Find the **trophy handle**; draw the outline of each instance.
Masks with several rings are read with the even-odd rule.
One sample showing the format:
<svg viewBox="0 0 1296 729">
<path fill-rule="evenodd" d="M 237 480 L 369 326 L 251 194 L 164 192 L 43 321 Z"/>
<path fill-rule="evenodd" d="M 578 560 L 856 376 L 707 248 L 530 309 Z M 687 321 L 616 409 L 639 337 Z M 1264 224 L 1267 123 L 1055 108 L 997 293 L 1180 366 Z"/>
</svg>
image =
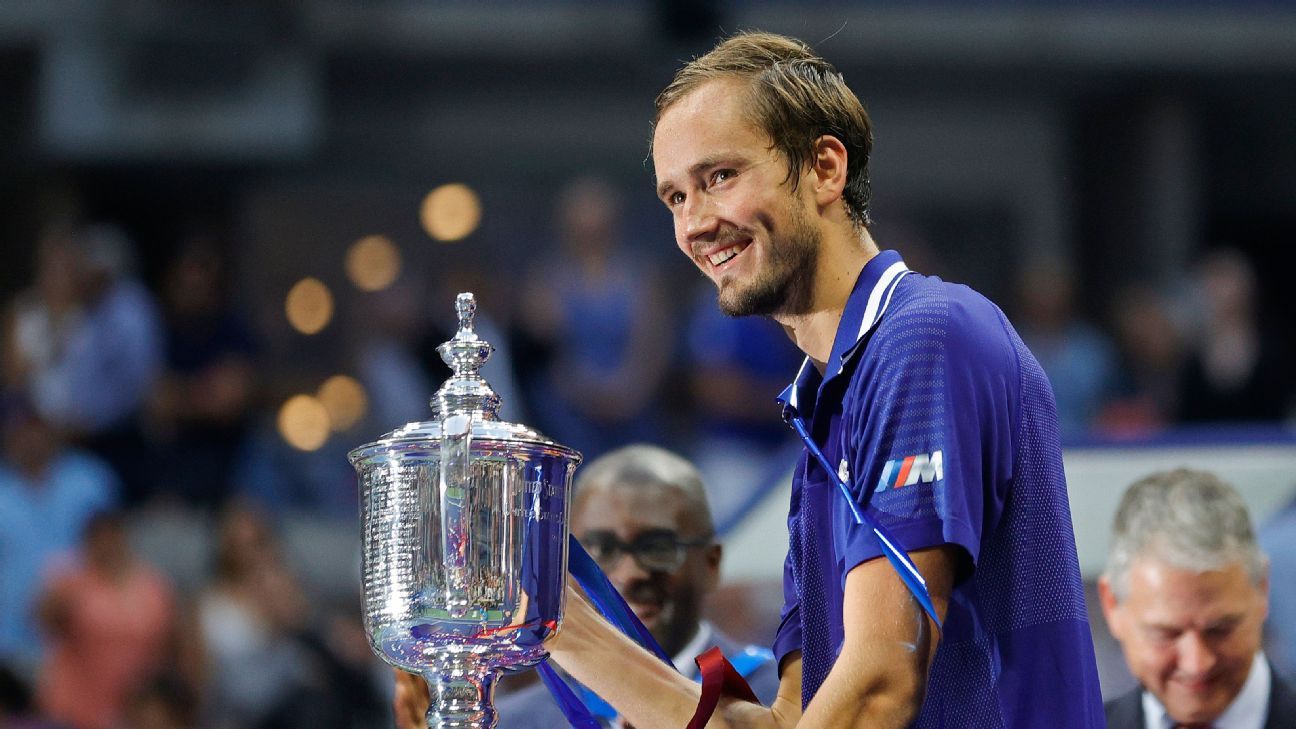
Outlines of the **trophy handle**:
<svg viewBox="0 0 1296 729">
<path fill-rule="evenodd" d="M 442 605 L 457 619 L 466 615 L 471 605 L 470 586 L 472 582 L 470 571 L 473 526 L 469 497 L 471 486 L 471 417 L 456 413 L 442 420 L 441 457 L 438 479 L 441 505 L 441 525 L 440 534 L 445 576 L 445 593 Z"/>
</svg>

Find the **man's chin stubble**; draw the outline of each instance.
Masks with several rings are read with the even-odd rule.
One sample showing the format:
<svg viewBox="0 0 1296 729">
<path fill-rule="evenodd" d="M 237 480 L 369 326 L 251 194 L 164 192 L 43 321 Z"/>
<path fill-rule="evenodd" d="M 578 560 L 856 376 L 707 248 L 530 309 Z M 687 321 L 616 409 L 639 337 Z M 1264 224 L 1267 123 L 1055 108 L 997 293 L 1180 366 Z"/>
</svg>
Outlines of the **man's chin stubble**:
<svg viewBox="0 0 1296 729">
<path fill-rule="evenodd" d="M 811 306 L 810 287 L 802 281 L 792 279 L 775 286 L 767 286 L 756 291 L 734 292 L 732 296 L 727 297 L 722 289 L 717 291 L 717 304 L 722 313 L 733 318 L 748 316 L 795 316 L 809 313 Z"/>
</svg>

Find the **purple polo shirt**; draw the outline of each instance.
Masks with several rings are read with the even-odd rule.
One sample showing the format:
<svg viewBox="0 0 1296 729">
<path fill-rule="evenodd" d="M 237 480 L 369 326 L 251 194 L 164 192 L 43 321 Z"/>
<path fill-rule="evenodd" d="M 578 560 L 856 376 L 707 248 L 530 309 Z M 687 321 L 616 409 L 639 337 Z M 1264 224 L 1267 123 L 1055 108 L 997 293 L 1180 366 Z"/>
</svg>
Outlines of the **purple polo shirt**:
<svg viewBox="0 0 1296 729">
<path fill-rule="evenodd" d="M 917 727 L 1103 727 L 1105 723 L 1064 478 L 1054 399 L 1043 371 L 997 307 L 971 289 L 908 271 L 897 252 L 883 251 L 865 266 L 847 303 L 823 378 L 808 360 L 781 400 L 807 422 L 810 433 L 859 501 L 909 552 L 948 544 L 959 548 L 961 561 Z M 843 640 L 842 607 L 846 575 L 854 566 L 882 555 L 872 531 L 854 523 L 846 500 L 817 461 L 803 453 L 794 473 L 784 580 L 785 606 L 773 649 L 780 662 L 790 651 L 803 651 L 803 703 L 809 702 L 831 669 Z"/>
</svg>

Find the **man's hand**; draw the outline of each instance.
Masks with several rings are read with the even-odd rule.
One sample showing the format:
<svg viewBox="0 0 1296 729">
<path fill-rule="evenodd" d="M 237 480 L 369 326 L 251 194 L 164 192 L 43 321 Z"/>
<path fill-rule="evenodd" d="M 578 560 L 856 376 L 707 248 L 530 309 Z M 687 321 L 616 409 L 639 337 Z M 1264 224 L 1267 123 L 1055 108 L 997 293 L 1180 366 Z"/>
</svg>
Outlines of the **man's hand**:
<svg viewBox="0 0 1296 729">
<path fill-rule="evenodd" d="M 430 699 L 426 682 L 419 677 L 398 669 L 394 669 L 395 681 L 395 689 L 393 705 L 396 729 L 426 729 L 426 714 L 429 708 Z"/>
</svg>

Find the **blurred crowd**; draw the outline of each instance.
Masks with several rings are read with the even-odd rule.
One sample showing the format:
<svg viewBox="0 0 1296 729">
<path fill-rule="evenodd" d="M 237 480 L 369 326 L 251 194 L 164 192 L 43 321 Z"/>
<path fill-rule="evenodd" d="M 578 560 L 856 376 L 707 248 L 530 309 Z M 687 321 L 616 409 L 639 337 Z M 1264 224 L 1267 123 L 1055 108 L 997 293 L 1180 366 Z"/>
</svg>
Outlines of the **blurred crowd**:
<svg viewBox="0 0 1296 729">
<path fill-rule="evenodd" d="M 1214 248 L 1202 254 L 1187 278 L 1164 291 L 1144 281 L 1127 285 L 1115 295 L 1106 327 L 1086 320 L 1078 314 L 1074 281 L 1062 267 L 1044 265 L 1029 267 L 1020 275 L 1015 323 L 1048 374 L 1056 394 L 1064 442 L 1095 436 L 1113 438 L 1147 436 L 1177 425 L 1278 423 L 1292 419 L 1293 395 L 1291 323 L 1262 319 L 1256 272 L 1244 254 L 1230 248 Z"/>
<path fill-rule="evenodd" d="M 234 250 L 222 237 L 198 233 L 175 242 L 159 276 L 143 277 L 130 232 L 106 222 L 50 224 L 35 244 L 29 282 L 3 302 L 0 486 L 0 727 L 189 729 L 389 727 L 387 677 L 370 653 L 360 623 L 355 480 L 344 451 L 406 422 L 427 418 L 427 399 L 447 373 L 434 348 L 452 334 L 449 321 L 430 321 L 431 299 L 449 303 L 455 290 L 489 291 L 510 305 L 481 312 L 476 328 L 497 350 L 484 375 L 505 400 L 504 418 L 528 423 L 591 458 L 628 442 L 660 442 L 692 457 L 703 472 L 721 532 L 771 480 L 784 474 L 796 445 L 780 422 L 773 399 L 795 372 L 800 356 L 774 323 L 757 319 L 727 319 L 717 312 L 709 285 L 629 246 L 618 190 L 602 180 L 583 177 L 556 198 L 554 242 L 513 282 L 470 267 L 412 272 L 368 300 L 365 326 L 347 347 L 348 369 L 367 392 L 367 416 L 314 451 L 296 450 L 274 428 L 281 370 L 249 303 L 235 291 Z M 1086 320 L 1077 306 L 1074 276 L 1063 265 L 1033 265 L 1020 272 L 1017 298 L 1003 305 L 1054 382 L 1065 438 L 1144 436 L 1187 422 L 1281 422 L 1293 416 L 1290 324 L 1262 320 L 1255 272 L 1241 252 L 1218 247 L 1203 253 L 1186 279 L 1167 289 L 1137 283 L 1122 291 L 1103 320 Z M 907 241 L 878 241 L 905 252 Z"/>
</svg>

